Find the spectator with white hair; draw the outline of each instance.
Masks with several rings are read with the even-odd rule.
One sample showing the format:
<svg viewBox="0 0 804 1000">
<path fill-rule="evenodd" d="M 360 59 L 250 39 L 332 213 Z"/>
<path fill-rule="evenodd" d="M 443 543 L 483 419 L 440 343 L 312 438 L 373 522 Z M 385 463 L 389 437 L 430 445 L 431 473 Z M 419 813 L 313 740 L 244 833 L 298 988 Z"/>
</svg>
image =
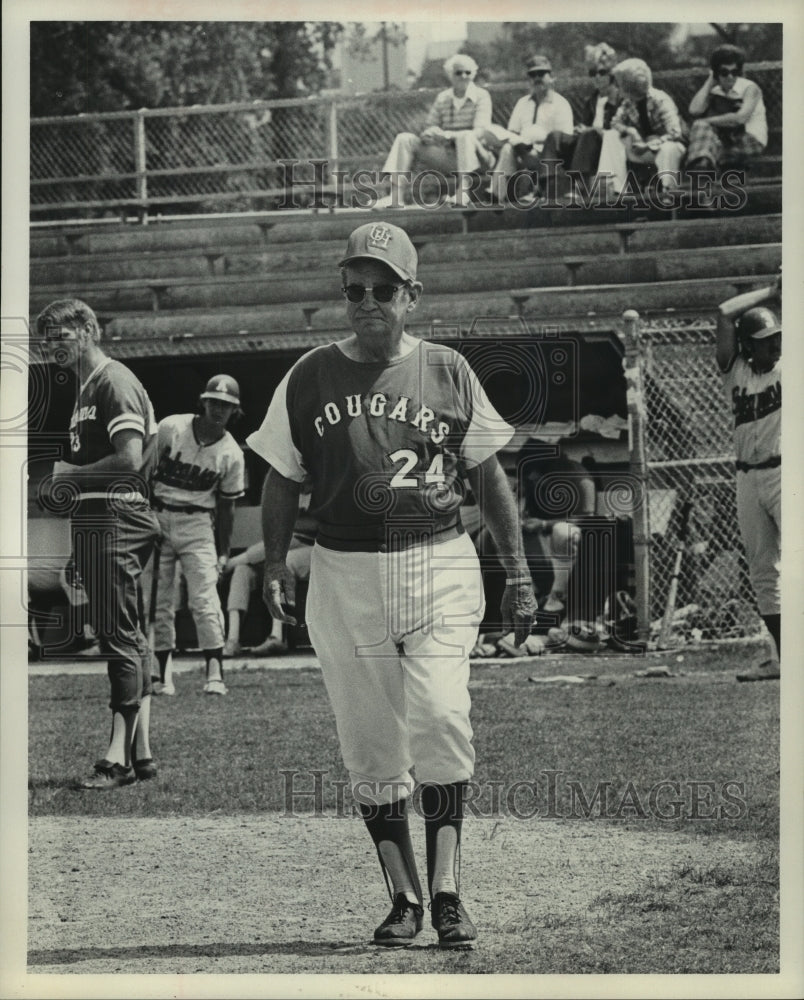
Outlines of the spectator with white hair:
<svg viewBox="0 0 804 1000">
<path fill-rule="evenodd" d="M 478 68 L 477 63 L 468 55 L 459 53 L 446 60 L 443 69 L 452 85 L 438 94 L 427 115 L 425 126 L 421 133 L 404 132 L 397 134 L 382 170 L 390 175 L 391 194 L 376 201 L 375 208 L 399 207 L 411 202 L 411 180 L 406 176 L 416 160 L 421 166 L 441 172 L 446 176 L 453 172 L 468 174 L 493 165 L 494 157 L 483 145 L 483 135 L 491 124 L 492 102 L 489 92 L 474 83 Z"/>
<path fill-rule="evenodd" d="M 667 187 L 675 179 L 686 149 L 684 138 L 685 128 L 673 98 L 666 92 L 653 87 L 651 70 L 642 59 L 630 58 L 619 63 L 612 71 L 621 96 L 621 102 L 612 120 L 612 130 L 604 133 L 598 171 L 610 177 L 613 191 L 618 194 L 626 183 L 627 163 L 655 165 L 661 176 L 662 187 Z"/>
</svg>

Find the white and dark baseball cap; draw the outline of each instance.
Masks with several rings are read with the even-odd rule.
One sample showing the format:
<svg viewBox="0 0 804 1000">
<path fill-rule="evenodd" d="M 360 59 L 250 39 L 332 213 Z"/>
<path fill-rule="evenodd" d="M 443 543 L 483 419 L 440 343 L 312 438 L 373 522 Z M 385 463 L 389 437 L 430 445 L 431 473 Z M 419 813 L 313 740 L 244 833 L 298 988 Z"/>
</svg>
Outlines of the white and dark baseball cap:
<svg viewBox="0 0 804 1000">
<path fill-rule="evenodd" d="M 239 406 L 240 404 L 240 390 L 237 381 L 232 377 L 225 374 L 215 376 L 209 380 L 206 386 L 205 391 L 201 394 L 200 399 L 215 399 L 230 403 Z"/>
<path fill-rule="evenodd" d="M 418 257 L 417 252 L 407 233 L 396 225 L 382 222 L 364 224 L 354 230 L 349 237 L 345 256 L 337 265 L 342 268 L 356 260 L 364 259 L 380 261 L 388 266 L 405 281 L 416 281 Z"/>
<path fill-rule="evenodd" d="M 736 324 L 738 335 L 744 339 L 758 340 L 767 338 L 781 331 L 781 326 L 776 316 L 772 310 L 764 306 L 759 306 L 748 310 L 740 316 Z"/>
</svg>

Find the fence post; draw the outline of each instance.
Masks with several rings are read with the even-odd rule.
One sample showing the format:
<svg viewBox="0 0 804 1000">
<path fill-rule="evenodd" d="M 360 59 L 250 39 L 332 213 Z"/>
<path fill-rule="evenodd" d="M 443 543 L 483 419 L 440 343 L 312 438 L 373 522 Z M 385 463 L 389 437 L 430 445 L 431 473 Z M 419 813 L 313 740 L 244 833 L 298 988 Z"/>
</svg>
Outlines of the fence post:
<svg viewBox="0 0 804 1000">
<path fill-rule="evenodd" d="M 335 99 L 331 99 L 329 106 L 327 121 L 327 154 L 329 162 L 329 168 L 330 176 L 337 188 L 337 176 L 332 173 L 337 170 L 338 158 L 338 125 L 337 104 Z"/>
<path fill-rule="evenodd" d="M 135 113 L 134 124 L 134 147 L 135 169 L 137 175 L 136 184 L 136 195 L 139 205 L 139 216 L 142 223 L 147 225 L 147 201 L 148 195 L 147 188 L 146 155 L 145 118 L 145 109 L 140 109 Z"/>
<path fill-rule="evenodd" d="M 623 366 L 626 380 L 629 442 L 629 470 L 634 486 L 633 530 L 637 616 L 637 632 L 639 640 L 648 640 L 650 633 L 650 536 L 647 465 L 645 451 L 645 431 L 646 401 L 644 392 L 641 350 L 639 340 L 639 313 L 634 310 L 627 310 L 622 314 L 625 348 Z"/>
</svg>

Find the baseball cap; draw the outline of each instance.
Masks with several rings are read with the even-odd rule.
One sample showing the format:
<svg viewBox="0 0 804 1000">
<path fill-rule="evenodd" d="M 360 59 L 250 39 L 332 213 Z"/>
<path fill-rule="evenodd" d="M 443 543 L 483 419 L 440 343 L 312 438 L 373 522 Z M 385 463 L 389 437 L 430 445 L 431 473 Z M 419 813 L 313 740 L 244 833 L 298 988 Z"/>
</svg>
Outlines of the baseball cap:
<svg viewBox="0 0 804 1000">
<path fill-rule="evenodd" d="M 552 67 L 550 61 L 545 55 L 540 54 L 536 54 L 529 57 L 526 66 L 526 70 L 528 73 L 536 71 L 543 71 L 552 72 Z"/>
<path fill-rule="evenodd" d="M 382 222 L 364 224 L 354 230 L 349 237 L 345 256 L 337 266 L 343 267 L 356 260 L 363 259 L 380 261 L 389 267 L 405 281 L 412 281 L 416 279 L 418 257 L 417 252 L 406 232 L 395 225 Z"/>
<path fill-rule="evenodd" d="M 772 310 L 766 307 L 755 307 L 745 312 L 736 323 L 738 333 L 741 337 L 755 340 L 764 339 L 781 331 L 781 326 Z"/>
<path fill-rule="evenodd" d="M 223 374 L 215 376 L 209 380 L 204 391 L 201 395 L 200 399 L 216 399 L 236 405 L 240 406 L 240 392 L 238 383 L 233 377 Z"/>
</svg>

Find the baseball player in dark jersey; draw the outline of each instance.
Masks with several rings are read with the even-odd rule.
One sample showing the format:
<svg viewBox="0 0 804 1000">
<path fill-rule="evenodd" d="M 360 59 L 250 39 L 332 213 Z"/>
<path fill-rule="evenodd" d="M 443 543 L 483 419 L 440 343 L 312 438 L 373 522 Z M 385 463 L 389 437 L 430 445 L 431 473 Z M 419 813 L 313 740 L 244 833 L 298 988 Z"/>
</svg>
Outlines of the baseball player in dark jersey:
<svg viewBox="0 0 804 1000">
<path fill-rule="evenodd" d="M 477 932 L 460 899 L 459 856 L 464 795 L 474 765 L 468 684 L 470 655 L 484 611 L 483 587 L 475 547 L 461 524 L 459 511 L 467 479 L 502 554 L 508 578 L 502 612 L 522 643 L 530 630 L 536 605 L 521 542 L 515 502 L 495 452 L 512 436 L 512 429 L 499 417 L 467 362 L 454 350 L 417 340 L 405 331 L 405 321 L 420 299 L 416 252 L 405 231 L 380 221 L 355 229 L 340 265 L 351 337 L 307 353 L 292 367 L 275 392 L 263 424 L 247 441 L 270 465 L 263 493 L 263 528 L 266 558 L 264 596 L 272 615 L 292 623 L 293 579 L 286 562 L 302 481 L 308 476 L 313 486 L 309 512 L 320 524 L 312 556 L 306 620 L 333 708 L 343 758 L 350 775 L 353 794 L 375 844 L 392 898 L 392 910 L 373 933 L 376 945 L 406 946 L 422 928 L 423 898 L 409 834 L 406 806 L 415 778 L 422 788 L 431 919 L 442 948 L 471 947 Z"/>
<path fill-rule="evenodd" d="M 76 401 L 70 423 L 70 460 L 55 462 L 51 500 L 62 506 L 66 495 L 70 501 L 73 557 L 90 601 L 90 617 L 98 637 L 101 652 L 107 659 L 111 690 L 112 730 L 108 749 L 90 777 L 80 783 L 83 788 L 105 790 L 157 776 L 149 743 L 151 687 L 150 652 L 140 623 L 137 584 L 159 534 L 159 525 L 147 501 L 148 481 L 155 453 L 156 427 L 152 406 L 144 387 L 127 367 L 105 355 L 100 346 L 100 330 L 94 311 L 79 299 L 52 301 L 37 318 L 37 333 L 44 338 L 50 361 L 74 372 L 77 380 Z"/>
<path fill-rule="evenodd" d="M 780 609 L 781 515 L 781 326 L 776 314 L 764 304 L 777 298 L 781 292 L 781 274 L 773 285 L 738 295 L 722 303 L 718 310 L 716 359 L 723 376 L 727 399 L 733 415 L 737 474 L 737 507 L 738 521 L 759 612 L 772 638 L 772 657 L 756 668 L 736 675 L 742 681 L 779 678 L 781 617 Z"/>
<path fill-rule="evenodd" d="M 154 647 L 160 670 L 160 679 L 154 693 L 175 695 L 172 673 L 172 651 L 175 641 L 174 579 L 176 563 L 180 562 L 187 584 L 188 600 L 206 662 L 205 694 L 224 695 L 228 692 L 223 679 L 224 619 L 216 584 L 229 556 L 234 519 L 234 500 L 244 494 L 244 461 L 241 449 L 225 426 L 239 409 L 240 393 L 236 380 L 225 374 L 211 378 L 200 398 L 201 413 L 169 415 L 158 423 L 157 460 L 152 484 L 153 500 L 162 534 L 154 636 Z"/>
</svg>

